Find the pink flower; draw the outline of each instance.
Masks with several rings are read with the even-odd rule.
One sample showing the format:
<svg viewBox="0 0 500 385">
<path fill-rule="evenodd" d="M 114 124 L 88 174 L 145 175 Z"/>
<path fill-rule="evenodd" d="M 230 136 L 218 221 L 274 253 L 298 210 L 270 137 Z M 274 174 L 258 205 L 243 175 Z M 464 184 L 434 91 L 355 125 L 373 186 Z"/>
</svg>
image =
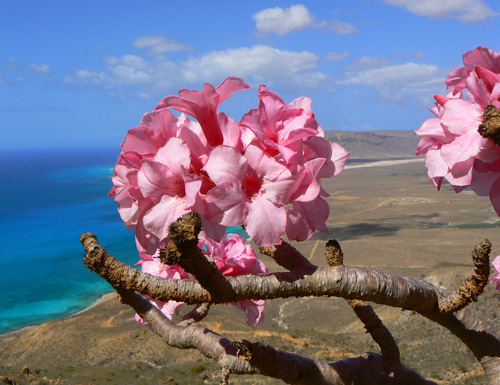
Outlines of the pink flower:
<svg viewBox="0 0 500 385">
<path fill-rule="evenodd" d="M 179 265 L 164 265 L 158 258 L 158 253 L 150 259 L 141 261 L 142 271 L 152 275 L 170 279 L 186 279 L 190 277 Z M 151 303 L 159 309 L 168 319 L 172 320 L 173 315 L 179 313 L 180 308 L 183 304 L 183 302 L 171 301 L 165 301 L 155 300 L 149 297 L 148 297 Z M 140 316 L 136 315 L 136 320 L 143 325 L 144 322 Z"/>
<path fill-rule="evenodd" d="M 304 163 L 301 158 L 300 145 L 303 141 L 311 137 L 318 135 L 318 125 L 310 108 L 310 99 L 306 98 L 300 98 L 287 105 L 278 94 L 268 90 L 265 85 L 261 85 L 258 92 L 259 100 L 259 107 L 250 111 L 244 115 L 240 123 L 252 130 L 267 153 L 272 156 L 278 156 L 277 159 L 282 160 L 286 163 Z"/>
<path fill-rule="evenodd" d="M 162 241 L 168 236 L 168 225 L 184 214 L 196 208 L 202 184 L 202 179 L 195 174 L 188 172 L 191 168 L 191 153 L 186 143 L 181 138 L 170 138 L 164 146 L 160 148 L 152 160 L 142 159 L 141 168 L 138 172 L 138 186 L 143 196 L 154 201 L 153 205 L 144 216 L 142 222 L 146 230 Z"/>
<path fill-rule="evenodd" d="M 296 240 L 304 240 L 310 238 L 316 230 L 328 232 L 325 222 L 329 214 L 329 206 L 319 197 L 320 193 L 324 196 L 328 195 L 321 187 L 321 178 L 337 176 L 342 170 L 350 154 L 339 145 L 325 140 L 323 131 L 317 122 L 311 108 L 311 100 L 305 97 L 297 98 L 287 105 L 278 94 L 268 90 L 266 86 L 261 85 L 258 92 L 259 100 L 259 106 L 245 114 L 240 123 L 253 131 L 261 146 L 265 152 L 287 167 L 296 182 L 288 203 L 293 203 L 292 207 L 287 210 L 287 219 L 286 230 L 288 238 Z M 313 219 L 309 212 L 318 212 L 318 210 L 325 210 Z M 303 209 L 307 206 L 311 211 Z"/>
<path fill-rule="evenodd" d="M 490 280 L 490 284 L 496 284 L 496 289 L 499 290 L 500 290 L 500 255 L 498 255 L 492 262 L 492 263 L 496 270 L 498 274 Z"/>
<path fill-rule="evenodd" d="M 286 222 L 286 212 L 284 205 L 289 202 L 289 198 L 295 187 L 296 181 L 286 167 L 275 160 L 254 144 L 248 146 L 243 154 L 232 148 L 224 146 L 217 147 L 212 151 L 204 169 L 216 186 L 206 193 L 206 200 L 208 207 L 209 220 L 218 222 L 226 226 L 244 225 L 247 232 L 258 245 L 267 246 L 281 243 L 280 236 L 285 232 Z"/>
<path fill-rule="evenodd" d="M 249 244 L 246 244 L 244 238 L 236 234 L 228 234 L 218 243 L 208 238 L 200 239 L 200 245 L 206 254 L 214 259 L 221 272 L 227 276 L 231 276 L 249 274 L 268 274 L 269 271 L 262 261 L 258 260 L 253 250 Z M 263 313 L 265 300 L 249 300 L 237 301 L 234 305 L 246 312 L 248 325 L 258 325 L 263 319 Z"/>
<path fill-rule="evenodd" d="M 426 155 L 426 165 L 429 177 L 439 189 L 444 178 L 459 192 L 469 186 L 480 195 L 488 195 L 496 211 L 500 216 L 500 181 L 496 163 L 500 158 L 500 147 L 497 143 L 499 137 L 489 131 L 495 131 L 495 121 L 490 121 L 490 115 L 495 113 L 500 105 L 498 99 L 500 95 L 500 55 L 483 47 L 479 47 L 463 56 L 465 66 L 453 71 L 447 79 L 448 87 L 455 85 L 455 90 L 446 97 L 436 96 L 436 107 L 432 110 L 437 117 L 428 120 L 415 132 L 422 138 L 415 152 L 418 155 Z M 467 89 L 467 99 L 462 99 L 462 89 Z M 484 68 L 478 65 L 489 67 Z"/>
<path fill-rule="evenodd" d="M 162 99 L 156 108 L 159 109 L 167 107 L 171 107 L 179 111 L 184 112 L 196 118 L 200 124 L 207 140 L 210 145 L 214 147 L 223 143 L 223 137 L 217 114 L 217 109 L 219 105 L 233 93 L 237 91 L 250 88 L 243 79 L 235 77 L 228 77 L 215 88 L 211 84 L 205 83 L 202 91 L 183 89 L 179 90 L 179 97 L 172 95 Z"/>
<path fill-rule="evenodd" d="M 475 66 L 481 67 L 496 73 L 500 73 L 500 55 L 499 53 L 488 48 L 479 46 L 475 49 L 467 52 L 463 55 L 464 66 L 456 69 L 450 73 L 445 81 L 448 88 L 454 87 L 454 93 L 457 93 L 466 88 L 465 81 L 473 71 Z"/>
</svg>

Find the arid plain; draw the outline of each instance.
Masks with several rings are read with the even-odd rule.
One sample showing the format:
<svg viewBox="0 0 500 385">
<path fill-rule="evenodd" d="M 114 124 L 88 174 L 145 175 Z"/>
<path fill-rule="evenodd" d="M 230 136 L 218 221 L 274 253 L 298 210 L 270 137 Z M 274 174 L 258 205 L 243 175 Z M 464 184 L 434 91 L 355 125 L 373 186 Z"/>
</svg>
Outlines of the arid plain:
<svg viewBox="0 0 500 385">
<path fill-rule="evenodd" d="M 424 279 L 451 290 L 472 271 L 470 254 L 475 244 L 486 238 L 493 243 L 492 257 L 500 253 L 500 222 L 487 197 L 478 197 L 468 190 L 456 195 L 447 184 L 438 192 L 428 179 L 423 160 L 413 158 L 371 163 L 350 162 L 343 173 L 325 184 L 331 211 L 328 222 L 329 234 L 317 233 L 311 240 L 293 245 L 315 264 L 325 267 L 324 248 L 327 239 L 336 238 L 342 246 L 345 264 Z M 77 315 L 0 335 L 0 374 L 27 383 L 113 384 L 220 384 L 218 365 L 194 350 L 183 351 L 168 347 L 146 327 L 137 325 L 132 310 L 119 302 L 114 294 L 109 294 L 91 308 Z M 267 302 L 265 321 L 256 328 L 246 326 L 244 314 L 233 306 L 227 305 L 214 306 L 202 324 L 232 340 L 248 339 L 313 358 L 336 360 L 357 356 L 367 351 L 379 351 L 345 301 L 337 298 L 293 298 Z M 404 363 L 440 384 L 480 384 L 484 382 L 481 369 L 465 346 L 446 330 L 413 312 L 382 306 L 374 305 L 378 314 L 398 341 Z M 473 306 L 500 330 L 500 293 L 490 286 Z M 258 376 L 240 376 L 232 375 L 229 382 L 236 384 L 277 384 L 282 382 Z M 33 374 L 22 376 L 18 374 L 23 366 L 28 366 Z M 272 271 L 279 269 L 264 255 L 263 259 Z"/>
</svg>

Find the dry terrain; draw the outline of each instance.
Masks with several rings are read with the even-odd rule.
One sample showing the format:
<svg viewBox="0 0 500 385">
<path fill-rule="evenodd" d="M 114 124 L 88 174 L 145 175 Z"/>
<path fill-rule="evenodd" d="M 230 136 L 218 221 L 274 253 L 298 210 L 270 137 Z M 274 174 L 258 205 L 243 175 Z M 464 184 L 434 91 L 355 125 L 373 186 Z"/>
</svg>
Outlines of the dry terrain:
<svg viewBox="0 0 500 385">
<path fill-rule="evenodd" d="M 319 233 L 308 241 L 296 245 L 313 263 L 324 266 L 324 243 L 330 238 L 338 239 L 344 251 L 346 265 L 358 266 L 426 279 L 437 285 L 452 289 L 471 272 L 471 251 L 474 245 L 485 238 L 490 239 L 494 246 L 492 255 L 500 254 L 500 223 L 487 198 L 481 198 L 468 191 L 456 194 L 446 185 L 439 193 L 429 182 L 421 159 L 408 162 L 395 162 L 362 167 L 352 162 L 341 175 L 326 183 L 331 211 L 328 223 L 330 234 Z M 183 351 L 168 347 L 146 327 L 137 325 L 130 309 L 119 302 L 114 294 L 109 294 L 89 310 L 74 316 L 0 335 L 0 375 L 7 375 L 21 383 L 29 383 L 29 378 L 36 383 L 104 384 L 218 384 L 218 366 L 194 350 Z M 248 339 L 314 358 L 340 360 L 378 349 L 344 300 L 336 298 L 295 298 L 267 302 L 265 322 L 257 327 L 246 327 L 244 314 L 232 305 L 215 305 L 203 324 L 232 340 Z M 399 343 L 404 363 L 440 384 L 484 384 L 481 369 L 469 351 L 448 331 L 412 312 L 375 305 L 376 311 L 392 332 Z M 475 307 L 500 330 L 499 292 L 489 285 Z M 231 384 L 277 384 L 282 382 L 257 376 L 231 376 Z M 25 365 L 34 373 L 31 377 L 18 374 Z M 276 269 L 272 262 L 262 257 L 271 269 Z"/>
</svg>

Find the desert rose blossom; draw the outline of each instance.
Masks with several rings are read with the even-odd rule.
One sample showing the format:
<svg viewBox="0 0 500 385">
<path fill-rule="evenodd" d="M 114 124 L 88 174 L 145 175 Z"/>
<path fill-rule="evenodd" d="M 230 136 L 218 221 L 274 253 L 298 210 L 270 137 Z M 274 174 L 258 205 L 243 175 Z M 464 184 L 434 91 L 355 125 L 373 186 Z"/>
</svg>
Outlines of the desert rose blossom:
<svg viewBox="0 0 500 385">
<path fill-rule="evenodd" d="M 500 255 L 498 255 L 492 262 L 493 266 L 494 266 L 497 272 L 497 275 L 490 280 L 490 284 L 496 284 L 496 289 L 499 290 L 500 290 Z"/>
<path fill-rule="evenodd" d="M 148 273 L 152 275 L 170 279 L 186 279 L 190 277 L 179 265 L 164 265 L 159 259 L 159 251 L 149 260 L 141 260 L 140 263 L 143 272 Z M 151 303 L 159 309 L 168 319 L 172 320 L 173 315 L 179 313 L 180 307 L 185 303 L 174 301 L 162 301 L 151 299 L 153 298 L 148 297 Z M 140 324 L 144 323 L 141 317 L 136 314 L 136 319 Z"/>
<path fill-rule="evenodd" d="M 179 216 L 193 210 L 200 214 L 203 226 L 209 237 L 220 241 L 227 226 L 243 225 L 258 244 L 267 245 L 281 243 L 280 236 L 286 232 L 291 239 L 303 240 L 309 238 L 316 230 L 327 231 L 325 222 L 329 210 L 323 198 L 328 195 L 321 186 L 321 179 L 334 176 L 341 172 L 349 154 L 341 146 L 327 141 L 311 110 L 311 100 L 302 96 L 287 104 L 275 93 L 263 86 L 259 88 L 259 108 L 246 113 L 240 124 L 217 109 L 220 103 L 236 91 L 249 88 L 242 78 L 229 77 L 216 87 L 206 84 L 202 91 L 181 89 L 178 96 L 167 96 L 158 105 L 156 110 L 143 116 L 140 125 L 130 129 L 122 145 L 121 159 L 115 168 L 114 185 L 111 194 L 118 201 L 120 214 L 129 228 L 135 231 L 139 251 L 150 259 L 160 244 L 167 242 L 167 227 Z M 169 107 L 183 112 L 178 118 L 170 111 Z M 199 121 L 190 120 L 186 114 L 190 114 Z"/>
<path fill-rule="evenodd" d="M 349 153 L 339 145 L 325 140 L 323 131 L 316 120 L 311 108 L 311 99 L 304 97 L 297 98 L 287 105 L 277 93 L 270 91 L 266 86 L 261 85 L 258 92 L 259 104 L 257 109 L 253 109 L 244 115 L 240 123 L 253 131 L 265 152 L 286 166 L 297 182 L 295 190 L 292 194 L 288 203 L 293 204 L 287 210 L 286 232 L 289 239 L 298 240 L 308 240 L 316 230 L 328 232 L 325 222 L 329 214 L 329 205 L 319 196 L 329 196 L 321 187 L 321 178 L 328 178 L 338 175 L 343 169 L 347 160 Z"/>
<path fill-rule="evenodd" d="M 207 139 L 204 131 L 198 122 L 192 121 L 183 113 L 177 118 L 169 109 L 165 108 L 144 115 L 139 126 L 130 129 L 122 144 L 122 153 L 115 169 L 113 180 L 114 186 L 110 193 L 119 205 L 119 211 L 127 227 L 135 231 L 139 250 L 146 254 L 154 254 L 159 244 L 165 241 L 168 225 L 179 216 L 194 209 L 204 215 L 205 207 L 202 196 L 211 186 L 211 182 L 202 169 L 212 148 Z M 249 87 L 241 78 L 228 78 L 216 88 L 207 84 L 202 91 L 194 91 L 180 90 L 181 98 L 172 96 L 164 99 L 163 103 L 170 103 L 197 116 L 205 125 L 205 131 L 211 134 L 218 131 L 222 138 L 222 142 L 239 149 L 243 149 L 245 141 L 250 142 L 254 137 L 245 131 L 242 136 L 242 128 L 231 118 L 222 113 L 217 115 L 217 106 L 234 92 Z M 202 214 L 203 227 L 216 239 L 220 239 L 225 231 L 225 226 L 207 221 Z"/>
<path fill-rule="evenodd" d="M 475 49 L 467 52 L 462 55 L 464 66 L 453 70 L 448 76 L 445 81 L 447 88 L 454 88 L 454 93 L 458 93 L 466 88 L 466 80 L 474 70 L 474 67 L 478 66 L 500 75 L 500 53 L 485 47 L 480 46 Z"/>
<path fill-rule="evenodd" d="M 209 144 L 214 147 L 223 144 L 224 140 L 218 118 L 217 113 L 218 105 L 231 96 L 231 94 L 237 91 L 250 88 L 250 87 L 243 79 L 236 77 L 228 77 L 215 88 L 210 83 L 205 83 L 202 91 L 183 89 L 179 90 L 179 96 L 174 95 L 163 98 L 156 107 L 156 109 L 171 107 L 179 111 L 184 112 L 196 118 L 200 124 L 202 129 Z"/>
<path fill-rule="evenodd" d="M 269 271 L 263 262 L 258 259 L 255 253 L 249 244 L 245 243 L 245 239 L 238 234 L 230 233 L 223 238 L 220 243 L 216 242 L 209 238 L 200 238 L 200 246 L 205 254 L 214 259 L 215 262 L 222 273 L 227 276 L 243 275 L 248 274 L 268 274 Z M 263 313 L 265 300 L 253 300 L 249 299 L 236 302 L 234 305 L 246 313 L 248 325 L 258 325 L 263 319 Z"/>
<path fill-rule="evenodd" d="M 318 125 L 312 112 L 310 107 L 311 103 L 310 99 L 304 97 L 296 99 L 288 105 L 284 102 L 280 96 L 274 92 L 268 90 L 265 85 L 261 85 L 258 92 L 259 102 L 258 108 L 251 110 L 243 116 L 240 124 L 251 129 L 257 137 L 265 151 L 270 155 L 287 163 L 303 163 L 302 155 L 300 145 L 308 138 L 318 135 Z"/>
<path fill-rule="evenodd" d="M 212 152 L 204 168 L 215 186 L 207 192 L 206 199 L 209 220 L 218 222 L 226 226 L 233 226 L 244 225 L 247 232 L 256 243 L 261 246 L 268 246 L 282 243 L 280 237 L 285 232 L 286 224 L 286 210 L 284 205 L 289 203 L 289 197 L 296 188 L 297 181 L 285 166 L 274 159 L 256 145 L 250 144 L 243 154 L 233 148 L 225 146 L 218 146 Z"/>
<path fill-rule="evenodd" d="M 500 75 L 478 65 L 473 66 L 472 58 L 477 58 L 480 63 L 498 71 L 498 54 L 484 48 L 480 47 L 466 55 L 466 66 L 452 72 L 450 76 L 453 80 L 449 84 L 456 85 L 455 90 L 446 97 L 436 96 L 436 106 L 433 112 L 438 116 L 428 120 L 415 132 L 422 138 L 416 150 L 416 155 L 426 155 L 426 164 L 430 178 L 439 188 L 443 179 L 447 180 L 458 193 L 468 186 L 479 195 L 489 195 L 495 211 L 500 215 L 500 185 L 498 171 L 498 162 L 500 158 L 500 123 L 499 99 L 500 93 Z M 461 90 L 467 90 L 467 99 L 463 99 Z M 462 77 L 459 82 L 459 73 Z"/>
</svg>

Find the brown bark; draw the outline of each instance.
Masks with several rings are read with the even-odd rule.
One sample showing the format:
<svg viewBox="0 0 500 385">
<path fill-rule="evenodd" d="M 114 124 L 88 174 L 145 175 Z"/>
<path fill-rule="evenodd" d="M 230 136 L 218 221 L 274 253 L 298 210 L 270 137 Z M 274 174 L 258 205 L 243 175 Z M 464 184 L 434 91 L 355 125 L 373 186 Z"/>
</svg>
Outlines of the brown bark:
<svg viewBox="0 0 500 385">
<path fill-rule="evenodd" d="M 331 362 L 313 360 L 294 354 L 276 350 L 272 347 L 246 341 L 232 342 L 197 323 L 186 325 L 176 325 L 170 321 L 154 306 L 147 300 L 133 291 L 119 288 L 117 290 L 123 302 L 131 306 L 140 316 L 150 324 L 154 332 L 161 336 L 169 346 L 184 349 L 195 348 L 207 357 L 218 361 L 223 369 L 223 379 L 227 372 L 237 374 L 252 374 L 257 373 L 267 376 L 280 379 L 288 384 L 307 385 L 311 384 L 328 385 L 366 385 L 387 384 L 430 385 L 435 383 L 422 378 L 419 374 L 402 365 L 395 365 L 383 359 L 379 354 L 369 354 L 343 361 Z"/>
<path fill-rule="evenodd" d="M 428 282 L 410 277 L 388 275 L 380 272 L 343 266 L 334 266 L 326 268 L 315 266 L 288 244 L 261 249 L 290 271 L 265 275 L 254 275 L 223 277 L 229 289 L 222 292 L 194 280 L 179 280 L 163 279 L 143 273 L 118 261 L 101 247 L 93 234 L 87 233 L 80 237 L 87 253 L 84 259 L 86 265 L 111 283 L 128 303 L 162 336 L 169 345 L 182 348 L 197 348 L 204 354 L 219 361 L 222 367 L 227 368 L 233 373 L 260 373 L 282 379 L 289 383 L 361 384 L 366 383 L 428 383 L 399 364 L 399 352 L 388 331 L 381 331 L 383 326 L 377 316 L 362 303 L 351 301 L 353 307 L 367 328 L 382 348 L 382 356 L 372 354 L 336 363 L 326 363 L 312 360 L 249 342 L 241 342 L 238 346 L 240 353 L 244 346 L 248 351 L 244 359 L 237 358 L 238 349 L 229 341 L 196 323 L 196 314 L 182 325 L 174 325 L 144 299 L 133 291 L 149 295 L 155 299 L 183 301 L 190 304 L 233 302 L 244 299 L 265 299 L 307 296 L 335 296 L 351 300 L 372 301 L 377 303 L 415 311 L 447 328 L 467 345 L 481 364 L 491 384 L 500 384 L 500 342 L 490 324 L 466 305 L 480 294 L 488 278 L 487 269 L 490 247 L 487 241 L 477 246 L 474 253 L 476 260 L 474 274 L 453 293 L 437 288 Z M 330 242 L 326 250 L 332 264 L 341 263 L 341 250 Z M 182 248 L 190 243 L 181 241 L 179 261 L 184 258 Z M 371 377 L 363 379 L 362 372 L 369 372 Z M 204 265 L 198 254 L 196 263 Z M 141 303 L 138 309 L 135 304 L 136 299 Z M 394 375 L 401 381 L 393 382 Z M 137 298 L 131 302 L 127 296 Z M 197 254 L 193 249 L 187 253 Z"/>
</svg>

